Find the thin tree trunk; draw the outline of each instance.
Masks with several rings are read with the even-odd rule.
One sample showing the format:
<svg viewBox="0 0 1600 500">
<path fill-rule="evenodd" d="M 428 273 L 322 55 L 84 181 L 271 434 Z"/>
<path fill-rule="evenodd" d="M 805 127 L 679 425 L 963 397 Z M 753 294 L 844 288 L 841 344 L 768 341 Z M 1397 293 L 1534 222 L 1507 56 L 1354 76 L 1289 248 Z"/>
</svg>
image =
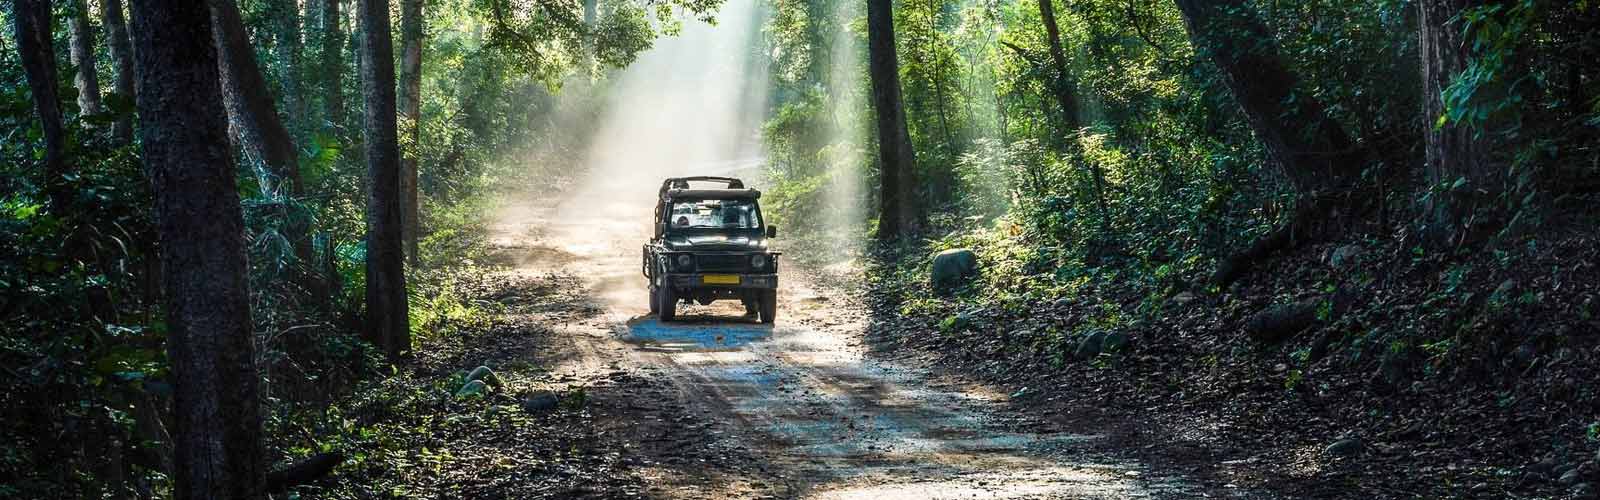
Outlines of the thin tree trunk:
<svg viewBox="0 0 1600 500">
<path fill-rule="evenodd" d="M 55 53 L 53 46 L 51 4 L 50 0 L 15 0 L 12 12 L 17 49 L 32 96 L 36 113 L 41 122 L 46 145 L 44 185 L 53 210 L 63 211 L 71 200 L 71 191 L 66 187 L 64 177 L 68 170 L 60 101 Z"/>
<path fill-rule="evenodd" d="M 302 68 L 303 49 L 299 11 L 297 0 L 273 0 L 271 4 L 275 43 L 274 48 L 279 61 L 277 68 L 286 114 L 291 128 L 299 130 L 306 114 L 300 69 Z"/>
<path fill-rule="evenodd" d="M 70 60 L 76 68 L 75 82 L 78 88 L 77 101 L 82 115 L 98 114 L 104 111 L 100 94 L 100 89 L 94 52 L 94 36 L 90 25 L 89 10 L 86 0 L 73 0 L 73 11 L 70 17 Z"/>
<path fill-rule="evenodd" d="M 298 155 L 292 139 L 277 113 L 264 77 L 258 66 L 237 6 L 233 0 L 210 0 L 216 49 L 218 56 L 222 94 L 225 102 L 231 130 L 237 137 L 247 153 L 266 166 L 266 173 L 259 179 L 263 192 L 297 196 L 303 191 L 298 166 Z"/>
<path fill-rule="evenodd" d="M 131 102 L 135 97 L 135 79 L 130 41 L 124 16 L 122 0 L 104 0 L 102 7 L 102 21 L 106 29 L 107 46 L 116 72 L 114 83 L 114 93 Z M 121 115 L 113 126 L 113 135 L 125 143 L 132 141 L 132 113 Z"/>
<path fill-rule="evenodd" d="M 321 0 L 320 51 L 320 72 L 325 84 L 323 91 L 324 116 L 327 121 L 335 126 L 344 123 L 343 54 L 346 42 L 344 29 L 341 24 L 340 0 Z"/>
<path fill-rule="evenodd" d="M 1053 0 L 1038 0 L 1038 6 L 1047 34 L 1047 40 L 1052 61 L 1057 77 L 1051 86 L 1062 110 L 1065 128 L 1074 132 L 1082 126 L 1078 118 L 1078 107 L 1059 31 L 1059 26 L 1055 17 Z"/>
<path fill-rule="evenodd" d="M 231 0 L 208 0 L 211 6 L 215 43 L 218 56 L 221 91 L 232 131 L 247 154 L 265 165 L 265 172 L 257 171 L 261 190 L 273 197 L 301 198 L 305 194 L 298 164 L 298 152 L 291 136 L 278 115 L 264 78 L 257 64 L 236 4 Z M 291 217 L 285 226 L 286 236 L 299 263 L 297 280 L 314 298 L 324 299 L 324 288 L 312 269 L 313 253 L 309 225 L 300 217 Z"/>
<path fill-rule="evenodd" d="M 420 100 L 423 24 L 422 0 L 402 0 L 401 13 L 401 34 L 402 40 L 400 108 L 407 138 L 402 160 L 401 189 L 403 208 L 403 237 L 406 255 L 411 266 L 419 264 L 418 243 L 420 228 L 420 212 L 418 190 L 418 164 L 420 153 Z"/>
<path fill-rule="evenodd" d="M 358 0 L 358 9 L 362 39 L 362 86 L 365 103 L 364 138 L 370 183 L 367 214 L 366 298 L 369 339 L 381 347 L 393 362 L 409 352 L 410 342 L 402 234 L 401 178 L 396 119 L 396 82 L 388 0 Z"/>
<path fill-rule="evenodd" d="M 1329 194 L 1350 189 L 1358 183 L 1363 165 L 1363 157 L 1340 125 L 1328 117 L 1321 102 L 1306 92 L 1296 92 L 1299 80 L 1282 62 L 1275 40 L 1245 0 L 1175 0 L 1197 52 L 1208 57 L 1221 71 L 1225 83 L 1238 103 L 1257 138 L 1300 196 L 1314 199 Z"/>
<path fill-rule="evenodd" d="M 132 32 L 136 43 L 143 158 L 148 165 L 155 194 L 167 311 L 167 346 L 174 386 L 175 499 L 222 499 L 262 499 L 265 471 L 244 241 L 242 213 L 235 185 L 235 172 L 227 141 L 208 6 L 206 0 L 142 0 L 134 4 Z"/>
<path fill-rule="evenodd" d="M 1484 159 L 1484 147 L 1471 128 L 1452 123 L 1435 126 L 1445 110 L 1442 93 L 1450 84 L 1452 78 L 1466 68 L 1470 55 L 1470 45 L 1457 24 L 1451 21 L 1465 10 L 1482 2 L 1474 0 L 1424 0 L 1419 3 L 1421 77 L 1424 85 L 1425 171 L 1430 188 L 1445 190 L 1428 197 L 1430 239 L 1439 245 L 1460 243 L 1470 237 L 1472 214 L 1485 193 L 1498 193 L 1502 187 L 1496 171 Z"/>
<path fill-rule="evenodd" d="M 933 61 L 927 61 L 934 69 L 930 78 L 935 96 L 936 106 L 943 140 L 940 149 L 947 152 L 954 146 L 954 140 L 950 131 L 947 109 L 947 101 L 944 90 L 942 76 L 947 68 L 939 51 L 939 33 L 937 23 L 938 10 L 942 7 L 939 0 L 930 0 L 927 12 L 926 39 L 928 47 L 924 48 Z"/>
<path fill-rule="evenodd" d="M 1057 76 L 1051 86 L 1061 109 L 1064 128 L 1075 138 L 1082 126 L 1076 96 L 1076 90 L 1073 84 L 1054 11 L 1053 0 L 1037 0 L 1042 20 L 1045 25 L 1050 55 Z M 1109 233 L 1110 216 L 1106 196 L 1106 183 L 1103 170 L 1099 165 L 1080 158 L 1091 175 L 1099 217 L 1099 227 L 1103 237 Z M 1077 148 L 1076 140 L 1069 141 L 1070 147 Z"/>
<path fill-rule="evenodd" d="M 893 239 L 919 231 L 920 215 L 915 190 L 917 183 L 914 151 L 911 143 L 902 102 L 893 21 L 892 0 L 867 0 L 869 55 L 869 69 L 877 126 L 881 171 L 879 239 Z"/>
<path fill-rule="evenodd" d="M 595 38 L 593 34 L 584 43 L 584 59 L 582 59 L 582 76 L 585 80 L 594 79 L 595 63 Z M 590 34 L 594 32 L 597 13 L 598 0 L 584 0 L 584 27 L 590 30 Z"/>
</svg>

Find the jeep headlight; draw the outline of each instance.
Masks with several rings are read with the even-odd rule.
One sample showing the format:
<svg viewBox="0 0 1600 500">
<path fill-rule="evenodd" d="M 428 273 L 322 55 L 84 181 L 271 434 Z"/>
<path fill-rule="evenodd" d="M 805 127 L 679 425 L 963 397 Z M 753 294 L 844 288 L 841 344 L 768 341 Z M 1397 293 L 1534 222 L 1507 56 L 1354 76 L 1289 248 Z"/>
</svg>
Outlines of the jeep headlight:
<svg viewBox="0 0 1600 500">
<path fill-rule="evenodd" d="M 690 255 L 684 254 L 679 254 L 675 259 L 676 269 L 682 271 L 691 269 L 693 264 L 693 259 Z"/>
<path fill-rule="evenodd" d="M 751 255 L 750 266 L 754 269 L 759 270 L 764 269 L 767 265 L 767 256 L 760 254 Z"/>
</svg>

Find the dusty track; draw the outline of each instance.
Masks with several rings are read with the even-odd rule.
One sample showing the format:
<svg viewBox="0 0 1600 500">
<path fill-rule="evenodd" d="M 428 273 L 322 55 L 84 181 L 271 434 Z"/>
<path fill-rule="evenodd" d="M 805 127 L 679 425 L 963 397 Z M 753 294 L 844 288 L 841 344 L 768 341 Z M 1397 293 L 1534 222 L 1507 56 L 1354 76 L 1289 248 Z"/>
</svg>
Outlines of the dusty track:
<svg viewBox="0 0 1600 500">
<path fill-rule="evenodd" d="M 589 392 L 611 410 L 610 421 L 625 447 L 640 454 L 641 475 L 652 487 L 643 495 L 662 498 L 785 497 L 814 498 L 1104 498 L 1186 497 L 1199 495 L 1182 480 L 1145 470 L 1137 463 L 1088 459 L 1087 443 L 1097 437 L 1045 431 L 1042 422 L 1004 409 L 1007 396 L 982 386 L 937 377 L 920 368 L 874 359 L 861 344 L 869 320 L 858 300 L 848 292 L 822 287 L 800 266 L 782 266 L 778 325 L 764 326 L 744 317 L 737 303 L 689 306 L 681 321 L 665 324 L 648 315 L 644 282 L 639 272 L 641 244 L 647 239 L 652 187 L 629 187 L 619 181 L 575 189 L 555 203 L 523 199 L 512 202 L 494 225 L 496 247 L 515 272 L 579 276 L 593 301 L 586 313 L 551 311 L 565 325 L 552 325 L 563 361 L 552 370 L 565 380 L 605 381 Z"/>
</svg>

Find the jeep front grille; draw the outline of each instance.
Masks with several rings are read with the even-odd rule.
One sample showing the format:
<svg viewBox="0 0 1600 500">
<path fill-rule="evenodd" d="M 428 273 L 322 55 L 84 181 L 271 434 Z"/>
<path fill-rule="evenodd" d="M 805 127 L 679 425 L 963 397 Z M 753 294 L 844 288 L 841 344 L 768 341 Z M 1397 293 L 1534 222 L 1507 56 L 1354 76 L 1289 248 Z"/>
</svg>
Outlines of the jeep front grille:
<svg viewBox="0 0 1600 500">
<path fill-rule="evenodd" d="M 702 272 L 745 272 L 750 258 L 748 255 L 728 254 L 703 254 L 696 256 L 697 269 Z"/>
</svg>

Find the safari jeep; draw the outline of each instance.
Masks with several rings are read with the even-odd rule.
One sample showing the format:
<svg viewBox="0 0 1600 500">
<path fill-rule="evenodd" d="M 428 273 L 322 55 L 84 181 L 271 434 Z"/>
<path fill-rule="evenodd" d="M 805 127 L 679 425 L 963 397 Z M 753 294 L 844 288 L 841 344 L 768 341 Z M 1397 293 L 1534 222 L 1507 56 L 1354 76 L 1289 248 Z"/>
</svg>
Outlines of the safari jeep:
<svg viewBox="0 0 1600 500">
<path fill-rule="evenodd" d="M 643 248 L 643 272 L 649 283 L 650 309 L 663 321 L 674 320 L 680 301 L 691 301 L 705 305 L 718 300 L 740 300 L 748 316 L 758 316 L 762 324 L 775 322 L 778 258 L 781 253 L 768 250 L 768 240 L 776 236 L 776 227 L 764 225 L 759 203 L 760 191 L 746 188 L 740 179 L 721 177 L 666 178 L 660 189 L 654 217 L 654 236 Z M 690 182 L 716 184 L 711 188 L 690 188 Z"/>
</svg>

